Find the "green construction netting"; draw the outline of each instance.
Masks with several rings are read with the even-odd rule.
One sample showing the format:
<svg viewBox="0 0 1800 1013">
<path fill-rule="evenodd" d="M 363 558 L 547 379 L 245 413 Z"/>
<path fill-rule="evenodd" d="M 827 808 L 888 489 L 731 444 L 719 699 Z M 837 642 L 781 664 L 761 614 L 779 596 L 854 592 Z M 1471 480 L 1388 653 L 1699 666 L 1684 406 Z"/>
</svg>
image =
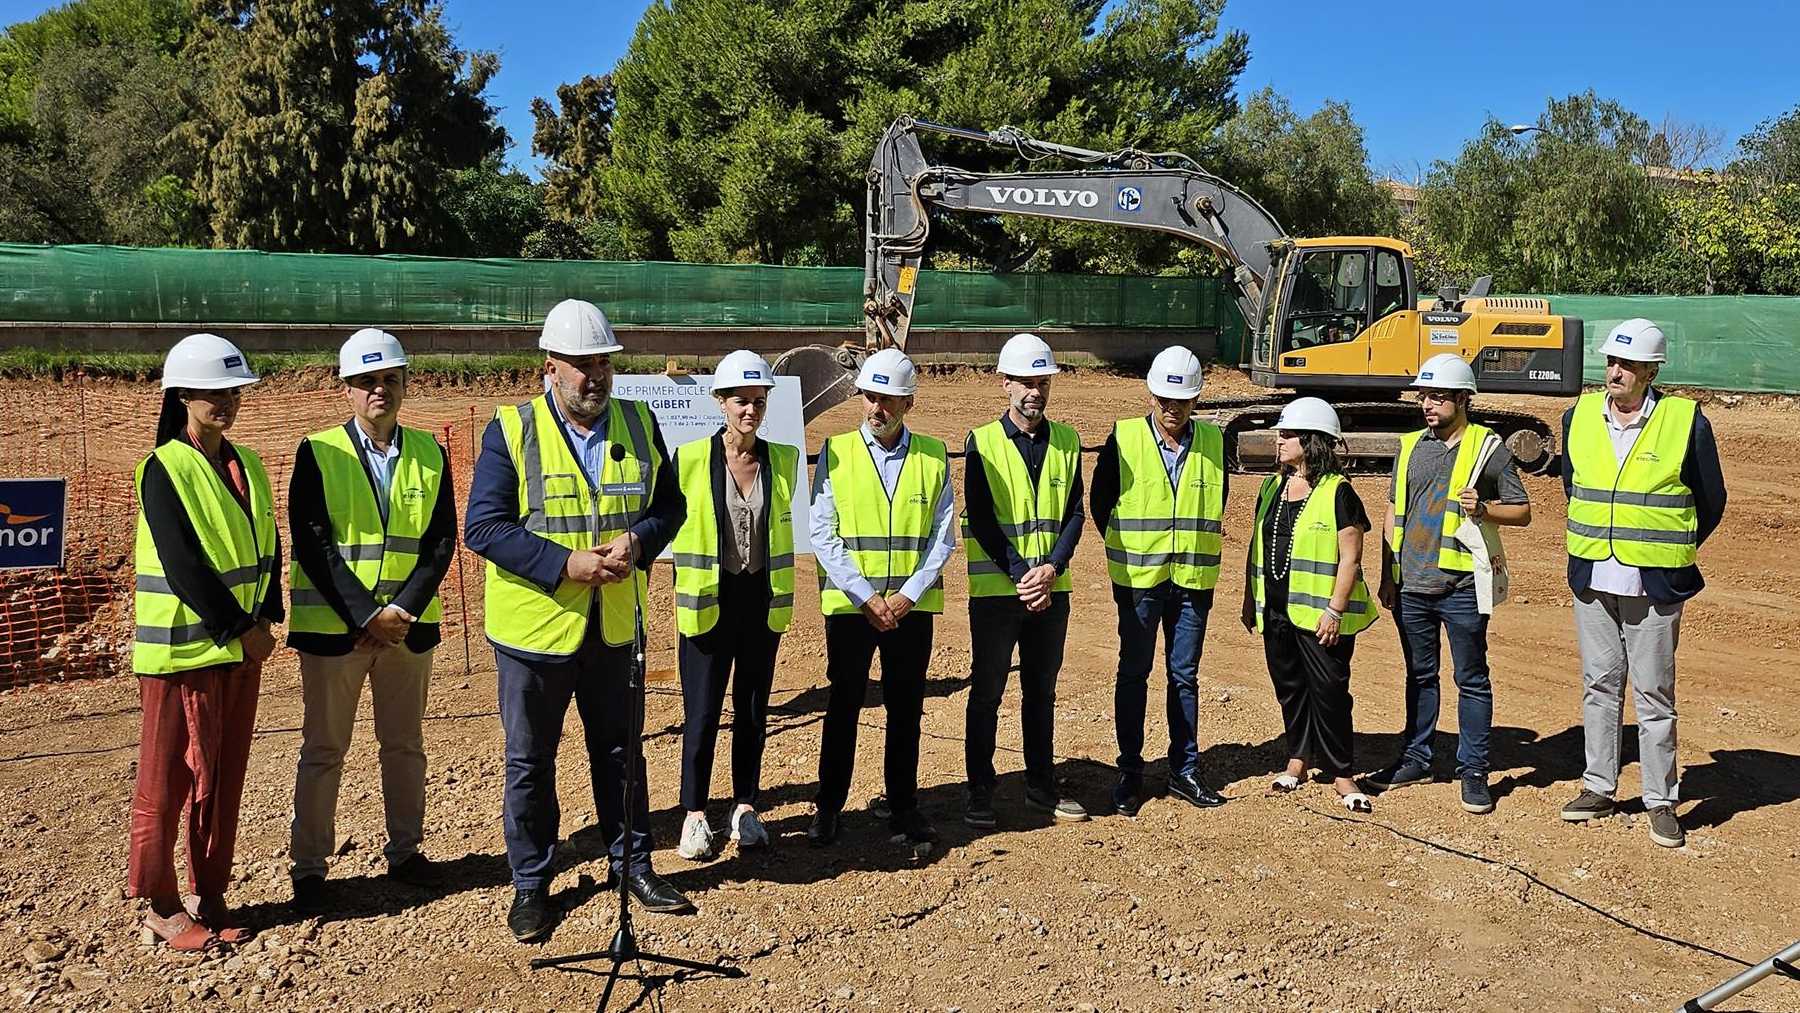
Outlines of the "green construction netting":
<svg viewBox="0 0 1800 1013">
<path fill-rule="evenodd" d="M 1656 322 L 1668 338 L 1668 361 L 1659 374 L 1659 383 L 1745 391 L 1800 392 L 1800 296 L 1629 296 L 1547 295 L 1554 313 L 1582 318 L 1587 342 L 1583 374 L 1588 381 L 1599 382 L 1605 361 L 1596 351 L 1612 327 L 1624 320 L 1641 316 Z"/>
<path fill-rule="evenodd" d="M 301 254 L 92 246 L 35 246 L 0 244 L 0 320 L 42 322 L 115 322 L 385 324 L 533 323 L 563 297 L 596 300 L 616 322 L 646 325 L 860 327 L 862 272 L 856 269 L 634 262 L 595 262 Z M 945 272 L 922 272 L 914 327 L 1067 326 L 1134 328 L 1217 328 L 1228 304 L 1217 279 Z"/>
</svg>

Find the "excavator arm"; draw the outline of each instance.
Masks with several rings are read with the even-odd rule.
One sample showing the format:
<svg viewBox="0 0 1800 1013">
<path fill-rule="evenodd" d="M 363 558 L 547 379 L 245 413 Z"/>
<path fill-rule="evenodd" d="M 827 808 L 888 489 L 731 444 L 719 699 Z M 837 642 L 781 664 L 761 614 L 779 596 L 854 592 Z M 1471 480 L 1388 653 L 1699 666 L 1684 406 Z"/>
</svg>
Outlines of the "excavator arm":
<svg viewBox="0 0 1800 1013">
<path fill-rule="evenodd" d="M 942 209 L 988 215 L 1012 214 L 1158 231 L 1197 242 L 1215 251 L 1230 268 L 1235 299 L 1248 322 L 1258 320 L 1271 262 L 1271 245 L 1288 241 L 1277 221 L 1255 200 L 1178 152 L 1146 152 L 1131 148 L 1105 152 L 1039 141 L 1010 126 L 991 131 L 969 130 L 902 116 L 885 131 L 871 162 L 868 176 L 864 294 L 865 337 L 864 348 L 809 346 L 789 351 L 777 360 L 775 372 L 801 378 L 804 418 L 808 421 L 852 394 L 854 374 L 864 356 L 885 347 L 906 347 L 920 266 L 929 240 L 933 213 Z M 979 172 L 928 162 L 918 142 L 922 131 L 1013 149 L 1026 162 L 1055 159 L 1085 166 L 1071 171 Z"/>
<path fill-rule="evenodd" d="M 940 209 L 991 215 L 1011 214 L 1157 231 L 1179 236 L 1213 249 L 1231 268 L 1236 299 L 1247 320 L 1256 320 L 1270 264 L 1269 245 L 1286 238 L 1276 219 L 1253 199 L 1180 153 L 1148 153 L 1129 148 L 1104 152 L 1038 141 L 1009 126 L 992 131 L 967 130 L 903 116 L 888 128 L 878 146 L 869 170 L 865 254 L 866 342 L 870 349 L 905 346 L 916 288 L 916 277 L 930 234 L 932 211 Z M 1060 172 L 981 173 L 928 162 L 918 142 L 921 130 L 1013 149 L 1026 161 L 1054 158 L 1082 163 L 1090 167 Z"/>
</svg>

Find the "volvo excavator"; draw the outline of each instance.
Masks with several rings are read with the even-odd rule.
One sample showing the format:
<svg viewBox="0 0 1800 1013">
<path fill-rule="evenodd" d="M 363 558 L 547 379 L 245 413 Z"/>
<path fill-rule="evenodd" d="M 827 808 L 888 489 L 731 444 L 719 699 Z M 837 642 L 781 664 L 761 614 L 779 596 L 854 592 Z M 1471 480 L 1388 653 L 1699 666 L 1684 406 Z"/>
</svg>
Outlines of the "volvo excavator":
<svg viewBox="0 0 1800 1013">
<path fill-rule="evenodd" d="M 1242 366 L 1255 383 L 1271 390 L 1267 397 L 1201 402 L 1197 411 L 1210 414 L 1225 430 L 1228 465 L 1239 471 L 1269 470 L 1275 459 L 1272 427 L 1284 401 L 1300 393 L 1332 399 L 1344 422 L 1349 468 L 1362 473 L 1390 470 L 1400 434 L 1420 427 L 1418 409 L 1400 398 L 1425 359 L 1453 351 L 1472 364 L 1482 392 L 1574 396 L 1582 389 L 1583 321 L 1553 314 L 1546 299 L 1488 295 L 1489 278 L 1478 279 L 1465 294 L 1451 287 L 1421 301 L 1412 249 L 1400 239 L 1364 236 L 1292 238 L 1257 201 L 1179 152 L 1097 151 L 1037 140 L 1010 126 L 982 132 L 901 116 L 884 134 L 871 161 L 867 188 L 863 343 L 839 347 L 811 346 L 790 350 L 777 360 L 775 372 L 800 378 L 807 421 L 850 396 L 861 359 L 884 347 L 905 348 L 933 214 L 944 211 L 1040 217 L 1165 232 L 1204 245 L 1228 266 L 1228 286 L 1250 332 Z M 1076 164 L 1064 171 L 977 172 L 927 161 L 919 142 L 921 131 L 1011 149 L 1029 164 L 1054 159 Z M 1551 429 L 1535 416 L 1476 404 L 1472 418 L 1500 432 L 1523 469 L 1543 473 L 1556 463 Z"/>
</svg>

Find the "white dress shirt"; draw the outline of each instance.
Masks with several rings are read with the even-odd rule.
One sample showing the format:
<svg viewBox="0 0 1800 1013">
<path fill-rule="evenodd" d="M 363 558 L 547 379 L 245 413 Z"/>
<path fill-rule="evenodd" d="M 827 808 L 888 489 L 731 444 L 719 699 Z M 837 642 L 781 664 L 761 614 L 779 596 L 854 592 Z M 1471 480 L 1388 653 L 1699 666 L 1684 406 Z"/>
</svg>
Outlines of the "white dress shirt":
<svg viewBox="0 0 1800 1013">
<path fill-rule="evenodd" d="M 817 466 L 810 518 L 814 555 L 833 586 L 844 592 L 859 607 L 877 592 L 867 579 L 859 572 L 837 529 L 836 509 L 826 463 L 823 457 Z M 932 527 L 920 565 L 898 591 L 914 604 L 935 584 L 955 548 L 954 498 L 952 484 L 947 473 L 934 513 Z M 882 446 L 865 423 L 859 430 L 883 483 L 886 494 L 892 499 L 910 443 L 911 433 L 904 426 L 892 450 Z"/>
</svg>

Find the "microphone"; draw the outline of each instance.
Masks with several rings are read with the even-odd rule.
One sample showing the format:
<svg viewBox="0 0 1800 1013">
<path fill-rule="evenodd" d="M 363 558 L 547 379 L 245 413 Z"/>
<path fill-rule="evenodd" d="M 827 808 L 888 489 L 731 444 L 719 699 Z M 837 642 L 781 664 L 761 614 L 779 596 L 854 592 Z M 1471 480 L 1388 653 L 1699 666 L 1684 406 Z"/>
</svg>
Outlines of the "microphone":
<svg viewBox="0 0 1800 1013">
<path fill-rule="evenodd" d="M 624 446 L 618 443 L 614 443 L 610 449 L 610 456 L 612 461 L 616 463 L 621 463 L 625 460 L 626 454 Z"/>
</svg>

